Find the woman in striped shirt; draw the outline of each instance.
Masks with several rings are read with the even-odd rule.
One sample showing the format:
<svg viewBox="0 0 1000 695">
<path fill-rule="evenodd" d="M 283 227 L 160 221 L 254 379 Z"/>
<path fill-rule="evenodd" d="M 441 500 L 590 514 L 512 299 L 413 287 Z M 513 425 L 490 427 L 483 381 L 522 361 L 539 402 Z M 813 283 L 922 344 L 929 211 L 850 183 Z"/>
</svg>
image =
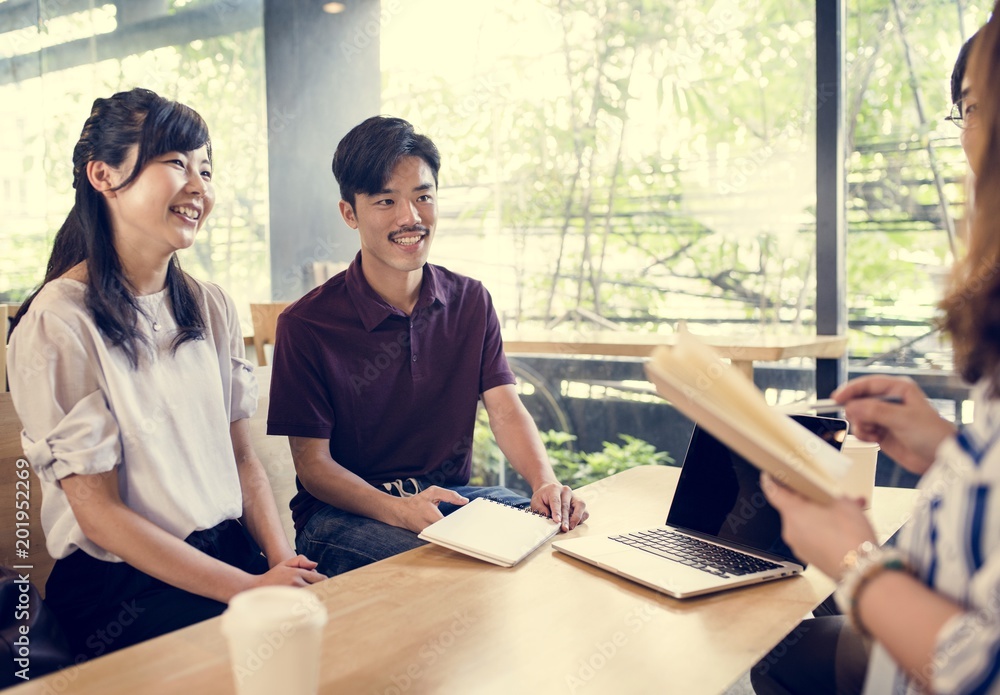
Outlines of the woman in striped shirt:
<svg viewBox="0 0 1000 695">
<path fill-rule="evenodd" d="M 974 385 L 975 423 L 959 430 L 939 417 L 914 383 L 906 379 L 880 376 L 853 380 L 834 393 L 861 439 L 879 442 L 883 451 L 904 467 L 922 475 L 919 504 L 901 532 L 895 548 L 879 547 L 872 529 L 858 505 L 845 498 L 829 506 L 816 505 L 764 476 L 764 492 L 782 515 L 785 539 L 800 557 L 838 581 L 837 602 L 857 633 L 871 643 L 864 693 L 1000 693 L 1000 375 L 1000 114 L 1000 91 L 993 86 L 1000 77 L 1000 19 L 996 7 L 989 23 L 978 34 L 969 65 L 970 90 L 965 99 L 967 127 L 978 129 L 968 154 L 976 179 L 976 211 L 968 255 L 957 265 L 949 292 L 943 302 L 943 326 L 953 339 L 956 362 L 964 378 Z M 881 396 L 899 396 L 901 404 L 885 403 Z"/>
</svg>

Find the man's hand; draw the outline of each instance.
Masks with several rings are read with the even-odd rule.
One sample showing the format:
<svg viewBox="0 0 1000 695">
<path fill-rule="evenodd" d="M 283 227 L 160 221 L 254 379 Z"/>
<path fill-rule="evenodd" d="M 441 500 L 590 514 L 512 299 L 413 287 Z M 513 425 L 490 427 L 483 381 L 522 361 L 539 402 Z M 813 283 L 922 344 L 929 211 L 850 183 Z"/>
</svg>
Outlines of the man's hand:
<svg viewBox="0 0 1000 695">
<path fill-rule="evenodd" d="M 461 506 L 467 503 L 468 499 L 451 490 L 435 486 L 430 486 L 414 496 L 402 498 L 394 498 L 395 514 L 393 525 L 418 533 L 431 524 L 443 518 L 438 508 L 439 503 L 445 502 Z"/>
<path fill-rule="evenodd" d="M 561 531 L 567 531 L 582 523 L 589 517 L 589 513 L 586 509 L 586 503 L 581 499 L 573 494 L 572 488 L 553 482 L 544 484 L 534 491 L 531 500 L 531 509 L 536 512 L 550 517 L 555 521 L 561 523 Z"/>
</svg>

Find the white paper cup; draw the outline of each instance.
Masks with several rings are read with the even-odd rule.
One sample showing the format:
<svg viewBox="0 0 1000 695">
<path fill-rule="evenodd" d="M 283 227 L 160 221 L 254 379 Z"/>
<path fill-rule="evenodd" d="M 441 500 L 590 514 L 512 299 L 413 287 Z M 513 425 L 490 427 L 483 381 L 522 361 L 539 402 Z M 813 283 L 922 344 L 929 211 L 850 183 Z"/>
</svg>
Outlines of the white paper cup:
<svg viewBox="0 0 1000 695">
<path fill-rule="evenodd" d="M 318 689 L 322 629 L 327 620 L 326 608 L 312 592 L 301 588 L 275 586 L 255 588 L 235 595 L 222 617 L 221 628 L 228 641 L 237 695 L 273 695 L 277 693 L 315 694 Z"/>
<path fill-rule="evenodd" d="M 844 493 L 850 497 L 864 499 L 864 509 L 870 509 L 874 490 L 877 459 L 880 448 L 878 443 L 861 441 L 853 435 L 848 435 L 842 446 L 842 453 L 852 460 L 852 464 L 840 482 Z"/>
</svg>

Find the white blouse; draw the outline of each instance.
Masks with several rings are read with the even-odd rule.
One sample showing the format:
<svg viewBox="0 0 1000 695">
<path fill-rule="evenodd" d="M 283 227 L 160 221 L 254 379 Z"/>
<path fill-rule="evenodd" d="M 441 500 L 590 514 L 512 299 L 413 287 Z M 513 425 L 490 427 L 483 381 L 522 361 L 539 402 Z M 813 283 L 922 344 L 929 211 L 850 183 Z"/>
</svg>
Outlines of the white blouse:
<svg viewBox="0 0 1000 695">
<path fill-rule="evenodd" d="M 174 353 L 170 347 L 177 328 L 166 291 L 137 298 L 150 317 L 138 316 L 138 327 L 154 347 L 140 348 L 139 367 L 134 369 L 121 348 L 113 346 L 98 329 L 85 305 L 85 285 L 75 280 L 57 279 L 44 286 L 11 336 L 7 358 L 8 373 L 14 405 L 23 426 L 21 438 L 25 455 L 40 479 L 42 490 L 41 519 L 49 554 L 59 560 L 78 548 L 103 561 L 122 561 L 85 537 L 58 482 L 71 474 L 94 474 L 116 469 L 121 498 L 128 507 L 179 539 L 242 515 L 242 494 L 229 432 L 231 422 L 250 417 L 257 408 L 257 383 L 246 356 L 237 313 L 230 297 L 215 284 L 198 282 L 206 325 L 204 340 L 187 341 Z"/>
</svg>

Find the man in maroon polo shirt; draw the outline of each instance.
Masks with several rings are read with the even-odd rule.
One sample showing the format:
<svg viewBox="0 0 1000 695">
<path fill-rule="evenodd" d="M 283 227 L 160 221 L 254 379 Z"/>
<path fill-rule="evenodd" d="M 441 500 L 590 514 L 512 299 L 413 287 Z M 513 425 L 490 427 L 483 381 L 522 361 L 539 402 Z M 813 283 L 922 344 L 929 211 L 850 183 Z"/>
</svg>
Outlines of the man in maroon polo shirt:
<svg viewBox="0 0 1000 695">
<path fill-rule="evenodd" d="M 341 191 L 340 211 L 348 226 L 358 230 L 362 248 L 349 268 L 291 305 L 279 318 L 272 371 L 268 434 L 288 435 L 297 473 L 298 493 L 292 502 L 298 550 L 319 563 L 318 571 L 332 576 L 424 544 L 416 534 L 472 498 L 486 495 L 525 505 L 530 501 L 504 488 L 469 487 L 474 423 L 478 400 L 482 397 L 496 441 L 512 465 L 532 487 L 531 508 L 557 519 L 567 531 L 587 518 L 585 504 L 556 479 L 533 422 L 514 389 L 515 380 L 504 355 L 499 325 L 489 294 L 478 281 L 426 263 L 436 226 L 436 192 L 440 155 L 431 140 L 400 118 L 372 117 L 351 130 L 338 145 L 332 165 Z"/>
</svg>

